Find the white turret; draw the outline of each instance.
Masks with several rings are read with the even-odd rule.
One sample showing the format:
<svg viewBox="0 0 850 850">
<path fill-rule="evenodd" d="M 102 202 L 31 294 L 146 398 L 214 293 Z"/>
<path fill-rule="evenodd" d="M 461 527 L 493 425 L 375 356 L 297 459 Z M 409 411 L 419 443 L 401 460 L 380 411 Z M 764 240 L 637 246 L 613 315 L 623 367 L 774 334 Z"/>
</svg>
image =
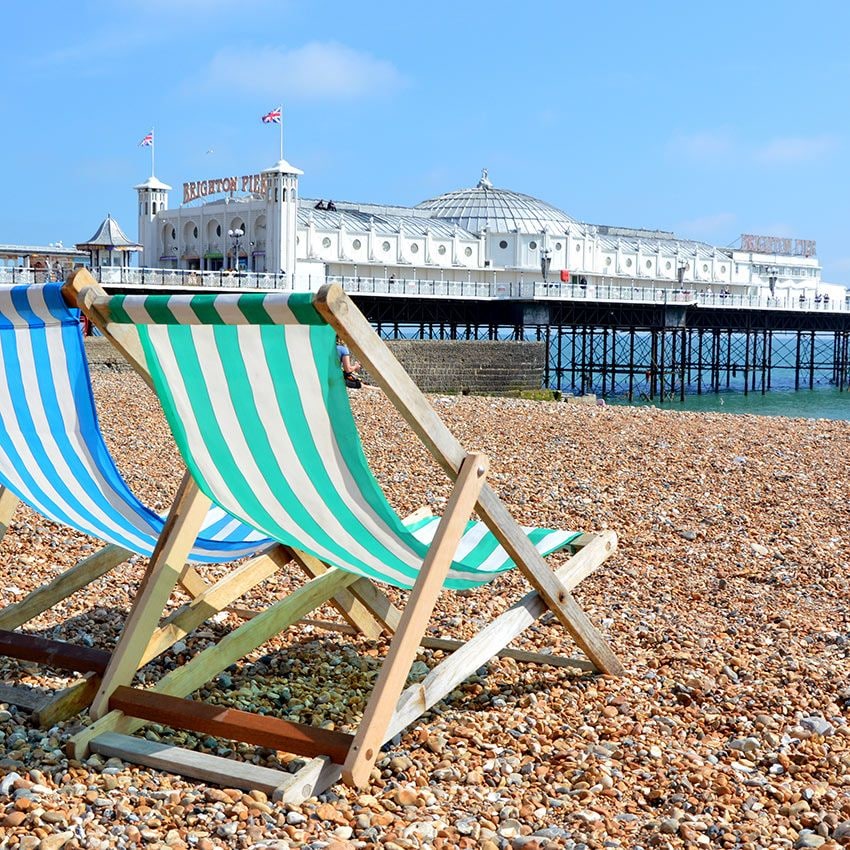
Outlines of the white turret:
<svg viewBox="0 0 850 850">
<path fill-rule="evenodd" d="M 268 225 L 266 269 L 270 272 L 286 272 L 288 287 L 296 287 L 296 237 L 298 198 L 298 178 L 303 172 L 282 159 L 272 167 L 263 171 L 266 184 L 267 218 Z"/>
<path fill-rule="evenodd" d="M 138 241 L 142 246 L 142 254 L 140 260 L 140 265 L 150 267 L 159 265 L 158 259 L 161 254 L 161 235 L 157 231 L 155 223 L 157 213 L 168 209 L 168 192 L 172 187 L 162 182 L 152 175 L 144 182 L 133 187 L 137 190 L 139 203 L 138 216 Z"/>
</svg>

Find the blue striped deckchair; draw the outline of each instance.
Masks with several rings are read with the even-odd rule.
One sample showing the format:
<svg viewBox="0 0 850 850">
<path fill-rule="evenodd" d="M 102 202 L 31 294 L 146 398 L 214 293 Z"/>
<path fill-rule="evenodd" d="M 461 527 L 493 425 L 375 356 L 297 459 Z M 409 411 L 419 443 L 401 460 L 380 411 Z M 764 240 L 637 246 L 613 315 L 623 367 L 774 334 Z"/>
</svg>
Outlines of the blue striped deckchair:
<svg viewBox="0 0 850 850">
<path fill-rule="evenodd" d="M 107 547 L 0 612 L 0 652 L 36 660 L 41 652 L 57 667 L 64 658 L 73 669 L 105 668 L 104 653 L 90 653 L 89 666 L 71 650 L 63 650 L 49 641 L 8 633 L 133 555 L 152 556 L 165 524 L 165 518 L 138 501 L 122 478 L 106 446 L 99 429 L 79 323 L 79 313 L 65 305 L 60 283 L 0 288 L 0 468 L 2 532 L 6 529 L 19 499 L 45 517 L 108 543 Z M 224 562 L 255 554 L 271 542 L 261 532 L 238 521 L 215 505 L 205 515 L 187 560 L 196 563 Z M 202 594 L 204 587 L 194 573 L 183 574 L 186 588 Z M 58 719 L 55 705 L 49 718 Z M 259 569 L 267 576 L 267 564 Z"/>
<path fill-rule="evenodd" d="M 611 533 L 581 538 L 583 548 L 556 574 L 547 567 L 541 556 L 578 541 L 577 533 L 520 528 L 485 482 L 487 458 L 464 452 L 347 296 L 337 287 L 325 287 L 317 294 L 258 293 L 231 295 L 97 297 L 90 289 L 75 293 L 86 314 L 108 335 L 133 335 L 195 486 L 180 511 L 209 500 L 325 568 L 303 591 L 370 579 L 413 590 L 401 616 L 392 625 L 395 634 L 360 727 L 354 736 L 329 735 L 265 718 L 256 737 L 244 737 L 250 721 L 229 711 L 208 714 L 196 703 L 173 699 L 197 687 L 233 657 L 226 651 L 196 659 L 154 687 L 155 696 L 126 687 L 136 663 L 132 625 L 129 620 L 91 710 L 97 721 L 74 740 L 79 754 L 100 742 L 101 752 L 122 753 L 155 765 L 163 762 L 114 739 L 150 720 L 228 736 L 242 729 L 242 740 L 302 746 L 301 753 L 328 756 L 307 784 L 312 791 L 341 776 L 350 783 L 364 785 L 381 746 L 502 648 L 549 607 L 591 660 L 584 665 L 615 674 L 623 670 L 612 651 L 572 598 L 569 589 L 610 554 L 617 538 Z M 351 412 L 335 348 L 336 333 L 344 338 L 456 484 L 444 515 L 408 527 L 396 516 L 368 467 Z M 398 698 L 441 587 L 461 589 L 483 584 L 517 565 L 535 590 L 468 643 L 448 647 L 457 651 L 422 682 Z M 297 593 L 263 613 L 272 626 L 286 626 L 311 600 L 292 602 Z M 478 523 L 467 520 L 474 508 L 482 518 Z M 128 655 L 122 671 L 120 653 Z"/>
</svg>

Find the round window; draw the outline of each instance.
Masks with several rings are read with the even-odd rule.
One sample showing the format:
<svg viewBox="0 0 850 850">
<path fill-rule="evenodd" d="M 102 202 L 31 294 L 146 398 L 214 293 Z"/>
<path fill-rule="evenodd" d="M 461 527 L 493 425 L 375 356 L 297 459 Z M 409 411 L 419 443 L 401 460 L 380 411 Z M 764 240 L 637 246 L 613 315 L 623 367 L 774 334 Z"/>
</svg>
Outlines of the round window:
<svg viewBox="0 0 850 850">
<path fill-rule="evenodd" d="M 708 264 L 704 264 L 703 266 L 703 270 L 704 272 L 708 272 L 709 268 Z"/>
<path fill-rule="evenodd" d="M 631 258 L 628 258 L 626 261 L 626 265 L 627 267 L 631 267 L 632 266 L 632 262 Z"/>
<path fill-rule="evenodd" d="M 651 260 L 647 260 L 646 263 L 646 268 L 651 270 L 652 264 Z"/>
<path fill-rule="evenodd" d="M 668 271 L 669 270 L 672 268 L 672 265 L 670 261 L 667 261 L 665 267 Z"/>
<path fill-rule="evenodd" d="M 726 271 L 726 267 L 725 265 L 721 265 L 720 267 L 720 271 L 721 273 L 725 273 Z"/>
<path fill-rule="evenodd" d="M 562 248 L 563 247 L 561 242 L 556 242 L 555 245 L 555 249 L 557 250 L 561 250 Z"/>
<path fill-rule="evenodd" d="M 410 247 L 411 253 L 418 253 L 419 249 L 419 247 L 417 243 L 413 243 Z"/>
<path fill-rule="evenodd" d="M 470 247 L 466 247 L 464 251 L 465 256 L 470 257 L 472 256 L 472 248 Z"/>
<path fill-rule="evenodd" d="M 387 253 L 390 249 L 390 244 L 387 240 L 382 243 L 382 250 Z"/>
<path fill-rule="evenodd" d="M 605 262 L 606 266 L 610 266 L 612 262 L 612 259 L 609 255 L 607 258 L 606 256 Z"/>
<path fill-rule="evenodd" d="M 324 237 L 322 241 L 322 246 L 325 248 L 329 248 L 331 245 L 331 239 L 328 237 Z"/>
<path fill-rule="evenodd" d="M 499 247 L 502 249 L 506 249 L 508 246 L 508 244 L 506 240 L 501 240 L 499 243 Z"/>
<path fill-rule="evenodd" d="M 196 226 L 194 226 L 193 231 L 193 237 L 196 238 L 198 237 L 198 227 Z"/>
<path fill-rule="evenodd" d="M 355 250 L 357 250 L 361 248 L 362 244 L 360 240 L 358 239 L 354 239 L 352 245 Z"/>
<path fill-rule="evenodd" d="M 576 244 L 575 249 L 577 252 L 581 252 L 582 248 L 583 247 L 579 244 Z"/>
<path fill-rule="evenodd" d="M 443 244 L 438 247 L 438 253 L 443 256 L 446 252 L 446 248 Z"/>
<path fill-rule="evenodd" d="M 536 250 L 537 246 L 537 244 L 534 240 L 529 243 L 529 249 L 532 250 Z"/>
</svg>

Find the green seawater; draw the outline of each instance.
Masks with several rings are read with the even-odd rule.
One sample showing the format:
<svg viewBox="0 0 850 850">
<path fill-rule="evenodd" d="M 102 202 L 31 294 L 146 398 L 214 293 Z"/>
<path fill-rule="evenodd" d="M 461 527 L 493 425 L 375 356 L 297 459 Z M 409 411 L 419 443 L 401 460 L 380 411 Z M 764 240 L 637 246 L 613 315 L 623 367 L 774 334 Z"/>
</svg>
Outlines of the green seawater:
<svg viewBox="0 0 850 850">
<path fill-rule="evenodd" d="M 633 402 L 634 406 L 652 406 L 658 409 L 790 417 L 814 419 L 850 420 L 850 392 L 827 387 L 810 390 L 771 391 L 762 395 L 759 391 L 745 395 L 741 392 L 710 393 L 686 395 L 684 402 L 678 399 L 650 402 Z M 629 404 L 619 399 L 608 399 L 609 404 Z"/>
</svg>

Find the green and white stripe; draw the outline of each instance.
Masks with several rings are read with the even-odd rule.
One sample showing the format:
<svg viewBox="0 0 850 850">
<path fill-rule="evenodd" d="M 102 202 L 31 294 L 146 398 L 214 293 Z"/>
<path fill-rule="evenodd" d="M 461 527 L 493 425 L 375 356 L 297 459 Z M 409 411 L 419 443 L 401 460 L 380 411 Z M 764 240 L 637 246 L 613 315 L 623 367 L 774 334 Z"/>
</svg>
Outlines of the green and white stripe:
<svg viewBox="0 0 850 850">
<path fill-rule="evenodd" d="M 336 352 L 334 332 L 314 309 L 310 293 L 252 293 L 243 295 L 119 296 L 109 300 L 110 321 L 134 326 L 143 347 L 153 381 L 181 453 L 202 490 L 227 511 L 271 537 L 309 552 L 333 566 L 400 587 L 412 587 L 437 526 L 435 517 L 408 529 L 401 523 L 369 470 L 354 422 Z M 457 589 L 481 584 L 514 565 L 483 523 L 469 523 L 445 585 Z M 528 535 L 543 555 L 564 547 L 577 533 L 527 528 Z"/>
</svg>

